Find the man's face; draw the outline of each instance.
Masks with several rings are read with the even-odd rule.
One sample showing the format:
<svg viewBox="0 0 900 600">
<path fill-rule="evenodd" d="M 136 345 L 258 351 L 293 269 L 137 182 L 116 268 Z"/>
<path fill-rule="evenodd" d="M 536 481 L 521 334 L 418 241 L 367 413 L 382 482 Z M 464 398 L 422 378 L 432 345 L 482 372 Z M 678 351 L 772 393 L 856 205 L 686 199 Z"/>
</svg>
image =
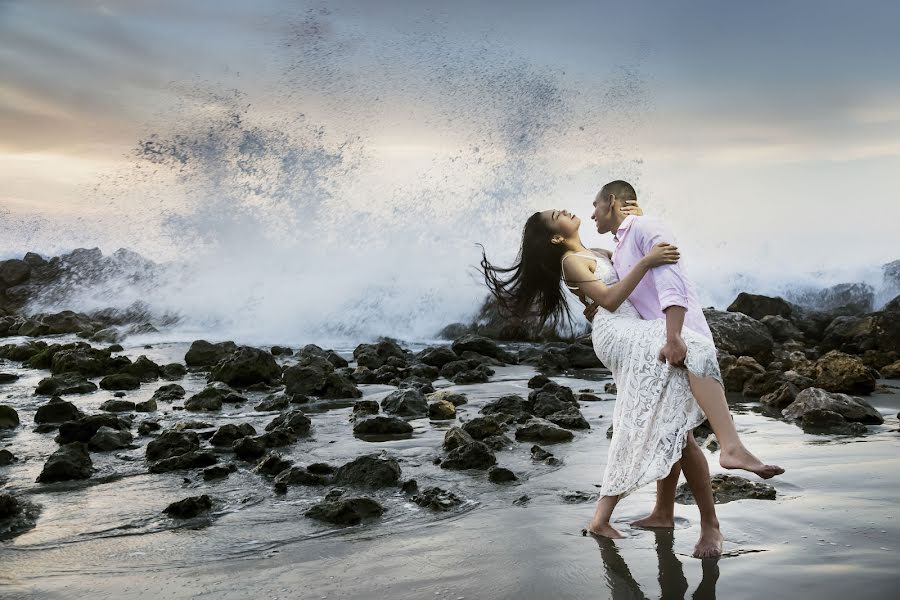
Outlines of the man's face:
<svg viewBox="0 0 900 600">
<path fill-rule="evenodd" d="M 612 209 L 613 203 L 608 195 L 605 197 L 598 193 L 593 202 L 594 210 L 591 217 L 596 223 L 598 233 L 604 234 L 611 231 L 612 223 Z"/>
</svg>

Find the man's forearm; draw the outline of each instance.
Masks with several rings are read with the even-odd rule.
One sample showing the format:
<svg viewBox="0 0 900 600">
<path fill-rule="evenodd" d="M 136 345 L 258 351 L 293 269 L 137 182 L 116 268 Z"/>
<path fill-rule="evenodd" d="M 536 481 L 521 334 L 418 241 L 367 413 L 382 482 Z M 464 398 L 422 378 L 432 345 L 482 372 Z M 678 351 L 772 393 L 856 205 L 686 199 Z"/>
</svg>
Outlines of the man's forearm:
<svg viewBox="0 0 900 600">
<path fill-rule="evenodd" d="M 673 305 L 665 308 L 666 322 L 666 326 L 667 340 L 673 340 L 681 337 L 686 312 L 686 308 L 681 306 Z"/>
</svg>

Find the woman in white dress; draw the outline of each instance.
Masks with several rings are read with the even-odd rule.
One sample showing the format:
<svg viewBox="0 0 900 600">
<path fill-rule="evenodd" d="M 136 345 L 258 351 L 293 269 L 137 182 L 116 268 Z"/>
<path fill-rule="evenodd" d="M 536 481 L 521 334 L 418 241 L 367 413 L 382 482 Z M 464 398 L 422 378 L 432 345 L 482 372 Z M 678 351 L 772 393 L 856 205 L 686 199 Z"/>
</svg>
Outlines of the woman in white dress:
<svg viewBox="0 0 900 600">
<path fill-rule="evenodd" d="M 658 359 L 658 354 L 666 339 L 665 320 L 643 320 L 628 298 L 642 278 L 653 267 L 677 262 L 679 255 L 676 246 L 659 244 L 619 281 L 607 252 L 587 250 L 581 242 L 578 231 L 581 220 L 564 210 L 548 210 L 534 214 L 526 221 L 518 262 L 510 268 L 494 267 L 483 255 L 482 270 L 487 284 L 503 311 L 516 316 L 535 314 L 545 321 L 560 320 L 570 317 L 562 286 L 565 261 L 588 261 L 593 278 L 589 281 L 567 282 L 567 287 L 582 298 L 588 298 L 599 306 L 592 323 L 592 340 L 596 354 L 612 373 L 618 389 L 613 416 L 613 431 L 598 509 L 588 531 L 609 537 L 622 537 L 608 522 L 619 499 L 648 483 L 667 477 L 687 450 L 698 450 L 691 431 L 706 419 L 691 390 L 688 373 L 722 382 L 715 348 L 710 340 L 685 328 L 682 334 L 688 347 L 685 369 L 673 368 Z M 703 485 L 703 504 L 715 523 L 705 541 L 702 536 L 695 554 L 708 557 L 721 552 L 721 537 L 715 517 L 707 470 L 704 481 L 685 470 L 695 496 Z M 765 477 L 784 472 L 778 467 L 764 465 L 769 471 L 752 470 Z"/>
</svg>

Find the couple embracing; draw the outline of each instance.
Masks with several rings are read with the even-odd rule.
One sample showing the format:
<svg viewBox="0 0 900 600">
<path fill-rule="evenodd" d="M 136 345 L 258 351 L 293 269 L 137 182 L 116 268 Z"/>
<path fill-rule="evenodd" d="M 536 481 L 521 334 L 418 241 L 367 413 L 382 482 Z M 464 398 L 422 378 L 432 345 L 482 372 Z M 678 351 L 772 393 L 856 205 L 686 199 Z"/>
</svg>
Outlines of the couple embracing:
<svg viewBox="0 0 900 600">
<path fill-rule="evenodd" d="M 613 431 L 600 497 L 592 520 L 583 533 L 612 538 L 623 537 L 609 522 L 618 500 L 649 482 L 657 482 L 657 499 L 652 514 L 632 524 L 641 527 L 673 527 L 676 485 L 683 471 L 701 514 L 701 534 L 693 555 L 704 559 L 722 554 L 722 539 L 715 511 L 707 461 L 691 432 L 707 418 L 720 443 L 719 464 L 726 469 L 742 469 L 767 479 L 784 472 L 783 468 L 762 463 L 741 442 L 728 409 L 712 335 L 692 286 L 679 264 L 680 256 L 669 230 L 659 221 L 642 215 L 633 186 L 619 179 L 605 185 L 595 197 L 592 217 L 599 233 L 614 232 L 615 251 L 585 248 L 579 237 L 580 219 L 564 209 L 535 212 L 526 222 L 516 264 L 509 268 L 494 267 L 483 255 L 482 267 L 487 285 L 504 310 L 516 316 L 537 315 L 544 321 L 570 317 L 563 284 L 586 305 L 585 315 L 591 320 L 593 348 L 598 357 L 611 371 L 618 390 L 613 416 Z"/>
</svg>

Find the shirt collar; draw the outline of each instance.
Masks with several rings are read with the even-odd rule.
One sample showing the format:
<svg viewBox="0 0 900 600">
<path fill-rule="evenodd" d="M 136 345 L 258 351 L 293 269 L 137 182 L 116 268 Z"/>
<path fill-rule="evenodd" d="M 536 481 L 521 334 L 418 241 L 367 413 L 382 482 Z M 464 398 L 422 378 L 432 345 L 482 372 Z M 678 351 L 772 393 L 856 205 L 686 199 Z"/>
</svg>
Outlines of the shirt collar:
<svg viewBox="0 0 900 600">
<path fill-rule="evenodd" d="M 630 215 L 625 218 L 616 231 L 614 235 L 614 240 L 617 244 L 620 243 L 624 235 L 630 228 L 634 221 L 636 217 L 634 215 Z"/>
</svg>

